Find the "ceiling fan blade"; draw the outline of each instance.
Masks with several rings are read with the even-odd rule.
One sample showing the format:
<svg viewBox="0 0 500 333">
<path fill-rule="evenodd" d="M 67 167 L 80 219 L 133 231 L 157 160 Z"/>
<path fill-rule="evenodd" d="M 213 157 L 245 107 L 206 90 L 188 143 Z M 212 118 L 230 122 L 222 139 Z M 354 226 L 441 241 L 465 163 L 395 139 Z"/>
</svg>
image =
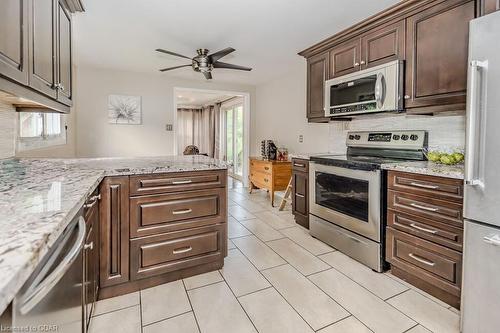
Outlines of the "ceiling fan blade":
<svg viewBox="0 0 500 333">
<path fill-rule="evenodd" d="M 213 79 L 212 78 L 212 74 L 209 72 L 203 72 L 204 75 L 207 80 Z"/>
<path fill-rule="evenodd" d="M 212 64 L 214 68 L 221 68 L 239 70 L 250 71 L 253 69 L 251 68 L 237 65 L 221 62 L 216 62 Z"/>
<path fill-rule="evenodd" d="M 173 52 L 162 49 L 156 49 L 157 52 L 165 53 L 171 55 L 184 58 L 192 60 L 193 59 L 186 56 Z"/>
<path fill-rule="evenodd" d="M 188 65 L 184 65 L 172 67 L 161 69 L 159 70 L 162 72 L 163 72 L 176 69 L 178 68 L 187 67 L 191 67 L 192 65 L 190 64 Z"/>
<path fill-rule="evenodd" d="M 230 47 L 224 49 L 214 53 L 208 56 L 210 60 L 211 63 L 214 63 L 223 57 L 235 51 L 235 49 Z"/>
</svg>

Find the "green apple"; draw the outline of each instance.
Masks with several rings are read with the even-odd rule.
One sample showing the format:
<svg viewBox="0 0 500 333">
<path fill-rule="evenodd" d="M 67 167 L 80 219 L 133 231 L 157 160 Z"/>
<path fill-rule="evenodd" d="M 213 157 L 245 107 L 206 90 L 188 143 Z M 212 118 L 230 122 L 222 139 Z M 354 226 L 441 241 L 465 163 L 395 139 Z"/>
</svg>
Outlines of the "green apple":
<svg viewBox="0 0 500 333">
<path fill-rule="evenodd" d="M 452 154 L 453 157 L 456 161 L 458 163 L 462 162 L 464 159 L 464 154 L 456 152 Z"/>
<path fill-rule="evenodd" d="M 440 158 L 441 163 L 448 165 L 452 165 L 456 163 L 456 162 L 455 158 L 451 155 L 447 154 L 442 154 Z"/>
<path fill-rule="evenodd" d="M 441 154 L 439 152 L 431 151 L 433 152 L 429 152 L 427 155 L 428 160 L 435 162 L 441 161 L 440 160 Z"/>
</svg>

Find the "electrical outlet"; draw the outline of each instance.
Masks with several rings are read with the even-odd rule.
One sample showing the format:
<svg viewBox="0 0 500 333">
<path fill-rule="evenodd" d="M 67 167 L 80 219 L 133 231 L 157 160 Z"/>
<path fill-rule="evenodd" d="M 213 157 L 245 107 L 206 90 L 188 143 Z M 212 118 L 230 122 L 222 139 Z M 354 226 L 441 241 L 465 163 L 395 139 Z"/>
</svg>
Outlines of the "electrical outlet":
<svg viewBox="0 0 500 333">
<path fill-rule="evenodd" d="M 167 132 L 168 131 L 173 131 L 173 124 L 166 124 L 165 128 Z"/>
<path fill-rule="evenodd" d="M 298 138 L 299 143 L 303 143 L 303 136 L 301 133 Z"/>
</svg>

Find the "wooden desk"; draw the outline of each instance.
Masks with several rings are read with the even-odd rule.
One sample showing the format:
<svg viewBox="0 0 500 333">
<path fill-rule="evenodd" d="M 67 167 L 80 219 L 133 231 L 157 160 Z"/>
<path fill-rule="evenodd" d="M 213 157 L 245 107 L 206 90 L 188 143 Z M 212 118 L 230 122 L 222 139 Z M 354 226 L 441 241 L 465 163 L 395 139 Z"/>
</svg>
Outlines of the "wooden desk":
<svg viewBox="0 0 500 333">
<path fill-rule="evenodd" d="M 291 161 L 281 161 L 265 160 L 261 158 L 251 157 L 250 160 L 250 194 L 254 188 L 266 189 L 270 192 L 272 205 L 274 208 L 274 191 L 281 191 L 286 189 L 290 180 L 292 173 L 292 165 Z"/>
</svg>

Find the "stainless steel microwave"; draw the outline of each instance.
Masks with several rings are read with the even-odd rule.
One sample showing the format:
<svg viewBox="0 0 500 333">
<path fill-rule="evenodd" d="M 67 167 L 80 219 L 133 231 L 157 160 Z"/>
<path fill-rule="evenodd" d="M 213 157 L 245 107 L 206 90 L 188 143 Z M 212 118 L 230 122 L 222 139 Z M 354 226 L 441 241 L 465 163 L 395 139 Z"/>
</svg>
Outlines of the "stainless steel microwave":
<svg viewBox="0 0 500 333">
<path fill-rule="evenodd" d="M 403 106 L 403 61 L 394 61 L 385 64 L 363 70 L 326 81 L 325 88 L 325 117 L 339 117 L 369 113 L 393 111 L 401 111 Z"/>
</svg>

